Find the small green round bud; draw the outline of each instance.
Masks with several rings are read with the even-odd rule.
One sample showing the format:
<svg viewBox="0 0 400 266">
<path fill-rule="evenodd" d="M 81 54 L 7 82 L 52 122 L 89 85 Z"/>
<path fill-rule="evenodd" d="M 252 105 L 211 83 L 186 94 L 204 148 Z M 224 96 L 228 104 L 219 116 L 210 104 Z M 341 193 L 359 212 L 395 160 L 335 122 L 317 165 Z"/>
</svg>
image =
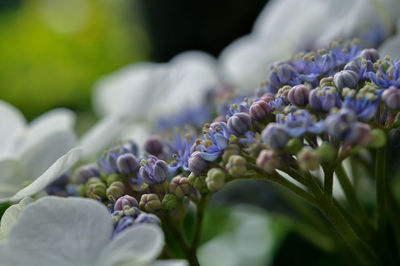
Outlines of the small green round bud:
<svg viewBox="0 0 400 266">
<path fill-rule="evenodd" d="M 280 164 L 280 158 L 277 152 L 273 150 L 262 150 L 258 156 L 256 161 L 256 165 L 268 173 L 272 173 L 275 169 L 279 168 Z"/>
<path fill-rule="evenodd" d="M 194 174 L 190 174 L 188 178 L 189 183 L 197 190 L 201 193 L 206 193 L 208 192 L 207 185 L 205 181 L 205 177 L 203 176 L 195 176 Z"/>
<path fill-rule="evenodd" d="M 191 186 L 190 182 L 189 182 L 188 178 L 179 176 L 175 176 L 171 181 L 169 185 L 169 191 L 170 193 L 175 195 L 177 198 L 181 198 L 186 195 L 190 194 Z"/>
<path fill-rule="evenodd" d="M 89 198 L 95 199 L 97 200 L 102 199 L 106 197 L 106 186 L 104 183 L 100 182 L 101 183 L 95 183 L 88 185 L 87 191 L 86 193 Z"/>
<path fill-rule="evenodd" d="M 385 132 L 380 129 L 373 129 L 372 132 L 372 142 L 368 145 L 371 147 L 375 148 L 379 148 L 385 145 L 386 143 L 386 137 Z"/>
<path fill-rule="evenodd" d="M 143 194 L 140 201 L 139 206 L 140 209 L 146 212 L 150 213 L 154 213 L 158 211 L 162 208 L 162 204 L 157 194 Z"/>
<path fill-rule="evenodd" d="M 232 155 L 239 155 L 240 153 L 240 147 L 236 144 L 229 144 L 224 151 L 222 156 L 222 160 L 225 164 L 228 163 L 229 159 Z"/>
<path fill-rule="evenodd" d="M 213 192 L 221 189 L 225 184 L 225 178 L 226 176 L 223 170 L 219 168 L 213 168 L 208 171 L 206 179 L 205 179 L 207 186 L 208 189 Z"/>
<path fill-rule="evenodd" d="M 87 195 L 87 186 L 83 184 L 82 185 L 78 185 L 77 189 L 78 191 L 78 196 L 81 197 L 86 197 Z"/>
<path fill-rule="evenodd" d="M 116 201 L 119 197 L 122 197 L 125 193 L 125 186 L 122 182 L 118 181 L 115 181 L 107 188 L 106 193 L 108 199 L 112 201 Z"/>
<path fill-rule="evenodd" d="M 297 154 L 297 160 L 299 165 L 302 170 L 306 171 L 315 170 L 319 167 L 319 163 L 320 161 L 317 152 L 310 147 L 303 147 L 301 151 Z"/>
<path fill-rule="evenodd" d="M 97 177 L 91 177 L 87 182 L 86 184 L 89 185 L 93 184 L 102 183 L 101 179 Z"/>
<path fill-rule="evenodd" d="M 285 148 L 286 151 L 292 154 L 295 154 L 299 152 L 303 146 L 303 143 L 297 138 L 293 138 L 288 141 Z"/>
<path fill-rule="evenodd" d="M 120 175 L 116 174 L 111 174 L 107 177 L 106 182 L 107 186 L 110 186 L 112 183 L 117 181 L 122 182 L 122 179 Z"/>
<path fill-rule="evenodd" d="M 239 155 L 231 155 L 226 166 L 228 170 L 231 175 L 237 177 L 246 173 L 247 169 L 247 162 L 245 158 Z"/>
<path fill-rule="evenodd" d="M 334 159 L 335 153 L 335 149 L 329 143 L 323 142 L 316 150 L 316 151 L 322 163 L 323 162 L 332 162 Z"/>
<path fill-rule="evenodd" d="M 171 194 L 166 194 L 163 199 L 162 202 L 162 208 L 167 211 L 171 211 L 176 208 L 177 204 L 178 204 L 176 195 Z"/>
</svg>

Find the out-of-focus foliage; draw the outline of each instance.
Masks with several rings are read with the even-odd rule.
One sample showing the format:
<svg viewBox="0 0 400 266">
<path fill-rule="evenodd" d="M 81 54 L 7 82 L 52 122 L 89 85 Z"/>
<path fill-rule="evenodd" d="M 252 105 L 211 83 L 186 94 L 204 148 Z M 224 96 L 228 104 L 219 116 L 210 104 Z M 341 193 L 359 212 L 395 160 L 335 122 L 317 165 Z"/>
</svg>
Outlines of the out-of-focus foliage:
<svg viewBox="0 0 400 266">
<path fill-rule="evenodd" d="M 104 0 L 40 0 L 36 1 L 22 1 L 17 5 L 0 8 L 0 34 L 1 38 L 0 47 L 0 98 L 10 102 L 23 111 L 26 116 L 30 119 L 47 110 L 56 106 L 67 106 L 75 109 L 82 108 L 89 108 L 89 101 L 92 84 L 100 76 L 133 61 L 142 60 L 146 58 L 148 46 L 146 35 L 138 23 L 138 14 L 131 14 L 135 12 L 132 1 L 124 0 L 118 1 Z"/>
</svg>

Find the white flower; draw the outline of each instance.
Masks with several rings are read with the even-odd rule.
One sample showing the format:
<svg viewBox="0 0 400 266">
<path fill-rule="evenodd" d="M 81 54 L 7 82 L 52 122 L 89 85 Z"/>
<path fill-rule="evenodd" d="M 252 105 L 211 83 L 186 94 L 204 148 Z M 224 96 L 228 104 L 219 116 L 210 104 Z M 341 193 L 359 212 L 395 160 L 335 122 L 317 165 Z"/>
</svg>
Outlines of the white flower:
<svg viewBox="0 0 400 266">
<path fill-rule="evenodd" d="M 6 241 L 0 243 L 0 265 L 20 266 L 24 265 L 37 266 L 65 266 L 69 265 L 80 266 L 108 266 L 123 265 L 138 266 L 146 265 L 173 266 L 186 265 L 184 261 L 154 261 L 164 246 L 164 239 L 162 231 L 158 226 L 145 224 L 137 225 L 122 232 L 112 239 L 113 225 L 111 216 L 105 207 L 100 203 L 91 199 L 75 198 L 44 197 L 26 206 L 20 217 L 12 228 Z"/>
<path fill-rule="evenodd" d="M 1 218 L 0 227 L 0 240 L 6 239 L 8 235 L 9 232 L 20 216 L 25 206 L 33 202 L 32 198 L 27 197 L 23 199 L 18 203 L 13 205 L 6 209 Z"/>
<path fill-rule="evenodd" d="M 37 193 L 50 183 L 60 176 L 77 162 L 81 151 L 78 149 L 72 149 L 76 144 L 76 138 L 73 128 L 75 119 L 75 115 L 70 111 L 65 109 L 56 109 L 46 113 L 33 121 L 28 126 L 23 116 L 18 110 L 4 101 L 0 101 L 0 201 L 17 201 L 23 198 Z M 32 182 L 32 184 L 25 188 L 19 191 L 24 185 Z"/>
<path fill-rule="evenodd" d="M 387 55 L 393 58 L 393 59 L 398 58 L 400 58 L 400 20 L 399 18 L 397 25 L 397 34 L 389 39 L 380 47 L 379 52 L 381 56 L 385 56 Z"/>
</svg>

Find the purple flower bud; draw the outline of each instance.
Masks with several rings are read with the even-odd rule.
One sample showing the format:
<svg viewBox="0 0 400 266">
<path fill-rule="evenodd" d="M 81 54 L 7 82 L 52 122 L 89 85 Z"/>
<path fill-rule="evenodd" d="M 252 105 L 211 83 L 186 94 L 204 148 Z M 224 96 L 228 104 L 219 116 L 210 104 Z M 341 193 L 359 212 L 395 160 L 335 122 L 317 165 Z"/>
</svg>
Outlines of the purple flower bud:
<svg viewBox="0 0 400 266">
<path fill-rule="evenodd" d="M 282 84 L 287 84 L 296 74 L 296 72 L 294 68 L 288 64 L 282 64 L 278 67 L 278 71 L 277 74 L 279 79 Z"/>
<path fill-rule="evenodd" d="M 142 160 L 141 163 L 142 166 L 140 168 L 139 173 L 145 183 L 149 185 L 157 184 L 161 184 L 164 183 L 167 178 L 169 171 L 168 165 L 165 161 L 161 160 L 154 156 L 150 155 L 146 162 L 146 160 Z"/>
<path fill-rule="evenodd" d="M 260 99 L 268 103 L 269 103 L 269 102 L 274 100 L 274 94 L 272 93 L 266 93 L 262 95 Z"/>
<path fill-rule="evenodd" d="M 204 159 L 201 156 L 200 152 L 198 151 L 194 151 L 191 155 L 189 159 L 188 164 L 189 168 L 194 175 L 200 175 L 201 173 L 209 168 L 208 162 Z"/>
<path fill-rule="evenodd" d="M 275 123 L 270 123 L 262 132 L 261 137 L 262 141 L 269 147 L 275 150 L 282 149 L 285 147 L 290 137 L 286 130 L 284 125 Z"/>
<path fill-rule="evenodd" d="M 156 156 L 162 153 L 163 152 L 163 148 L 164 146 L 162 141 L 160 137 L 156 136 L 151 136 L 145 140 L 144 147 L 145 151 L 151 154 Z"/>
<path fill-rule="evenodd" d="M 327 112 L 336 106 L 337 100 L 337 93 L 334 87 L 326 87 L 322 89 L 318 88 L 313 90 L 309 93 L 309 103 L 311 107 L 314 111 L 323 111 Z"/>
<path fill-rule="evenodd" d="M 357 62 L 359 61 L 351 61 L 345 65 L 344 70 L 349 70 L 353 71 L 357 73 L 359 73 L 360 67 L 359 63 Z"/>
<path fill-rule="evenodd" d="M 141 213 L 135 220 L 135 224 L 151 224 L 160 225 L 161 223 L 159 219 L 156 215 L 152 214 L 145 213 Z"/>
<path fill-rule="evenodd" d="M 295 105 L 299 106 L 303 106 L 307 105 L 308 101 L 309 93 L 309 89 L 305 86 L 301 84 L 293 87 L 292 87 L 288 93 L 287 98 L 289 102 Z"/>
<path fill-rule="evenodd" d="M 357 120 L 357 116 L 352 110 L 345 108 L 340 109 L 338 113 L 330 115 L 326 118 L 325 122 L 327 131 L 334 139 L 347 141 L 351 142 L 355 141 L 358 135 L 357 132 L 357 125 L 356 127 Z"/>
<path fill-rule="evenodd" d="M 133 175 L 131 174 L 137 173 L 140 168 L 140 166 L 136 158 L 133 154 L 127 153 L 128 154 L 124 154 L 118 157 L 117 162 L 118 171 L 124 175 L 128 176 L 129 175 Z"/>
<path fill-rule="evenodd" d="M 342 70 L 334 75 L 334 82 L 337 88 L 340 90 L 347 87 L 353 89 L 355 88 L 358 82 L 359 77 L 357 73 L 351 70 Z"/>
<path fill-rule="evenodd" d="M 241 135 L 245 133 L 250 129 L 252 125 L 250 116 L 246 113 L 240 112 L 242 113 L 237 113 L 232 116 L 228 119 L 228 124 L 227 122 L 228 129 L 231 133 L 237 136 Z"/>
<path fill-rule="evenodd" d="M 100 173 L 96 166 L 92 165 L 84 165 L 77 169 L 76 173 L 75 171 L 74 182 L 77 184 L 83 184 L 87 182 L 91 177 L 99 177 L 100 175 Z"/>
<path fill-rule="evenodd" d="M 400 89 L 397 88 L 393 86 L 391 86 L 382 93 L 382 99 L 385 104 L 389 109 L 394 110 L 399 109 L 400 107 Z"/>
<path fill-rule="evenodd" d="M 262 100 L 260 100 L 258 101 L 253 103 L 250 108 L 250 117 L 255 120 L 262 120 L 266 119 L 267 115 L 271 113 L 271 109 L 268 103 Z"/>
<path fill-rule="evenodd" d="M 280 162 L 281 160 L 277 152 L 272 150 L 262 150 L 257 158 L 256 163 L 258 167 L 259 167 L 268 173 L 271 173 L 280 166 Z"/>
<path fill-rule="evenodd" d="M 375 62 L 380 58 L 379 54 L 377 50 L 373 48 L 369 48 L 371 49 L 364 49 L 361 53 L 361 58 Z"/>
<path fill-rule="evenodd" d="M 126 205 L 127 206 L 130 208 L 133 207 L 137 207 L 138 205 L 138 204 L 137 200 L 133 197 L 129 195 L 125 195 L 121 197 L 119 197 L 114 206 L 114 210 L 117 211 L 122 211 Z"/>
</svg>

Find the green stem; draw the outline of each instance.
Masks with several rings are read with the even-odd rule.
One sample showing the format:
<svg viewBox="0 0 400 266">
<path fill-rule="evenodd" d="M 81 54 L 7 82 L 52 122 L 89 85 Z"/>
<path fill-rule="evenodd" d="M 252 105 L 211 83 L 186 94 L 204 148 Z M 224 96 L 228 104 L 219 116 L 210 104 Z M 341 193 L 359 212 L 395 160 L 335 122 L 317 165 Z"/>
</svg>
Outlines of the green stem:
<svg viewBox="0 0 400 266">
<path fill-rule="evenodd" d="M 202 229 L 202 224 L 205 211 L 206 207 L 207 207 L 210 196 L 211 195 L 203 195 L 198 204 L 197 203 L 196 217 L 196 221 L 193 239 L 190 249 L 192 250 L 192 252 L 196 253 L 200 242 Z"/>
<path fill-rule="evenodd" d="M 383 148 L 377 149 L 376 158 L 375 178 L 376 186 L 376 193 L 377 213 L 376 211 L 377 217 L 377 221 L 378 233 L 382 240 L 384 240 L 385 230 L 384 231 L 386 221 L 385 216 L 385 204 L 386 206 L 385 198 L 386 176 L 386 169 L 385 164 L 386 150 L 384 146 Z"/>
<path fill-rule="evenodd" d="M 333 174 L 334 172 L 331 167 L 325 166 L 324 168 L 323 166 L 324 176 L 324 193 L 326 197 L 330 200 L 332 200 L 333 182 Z"/>
</svg>

